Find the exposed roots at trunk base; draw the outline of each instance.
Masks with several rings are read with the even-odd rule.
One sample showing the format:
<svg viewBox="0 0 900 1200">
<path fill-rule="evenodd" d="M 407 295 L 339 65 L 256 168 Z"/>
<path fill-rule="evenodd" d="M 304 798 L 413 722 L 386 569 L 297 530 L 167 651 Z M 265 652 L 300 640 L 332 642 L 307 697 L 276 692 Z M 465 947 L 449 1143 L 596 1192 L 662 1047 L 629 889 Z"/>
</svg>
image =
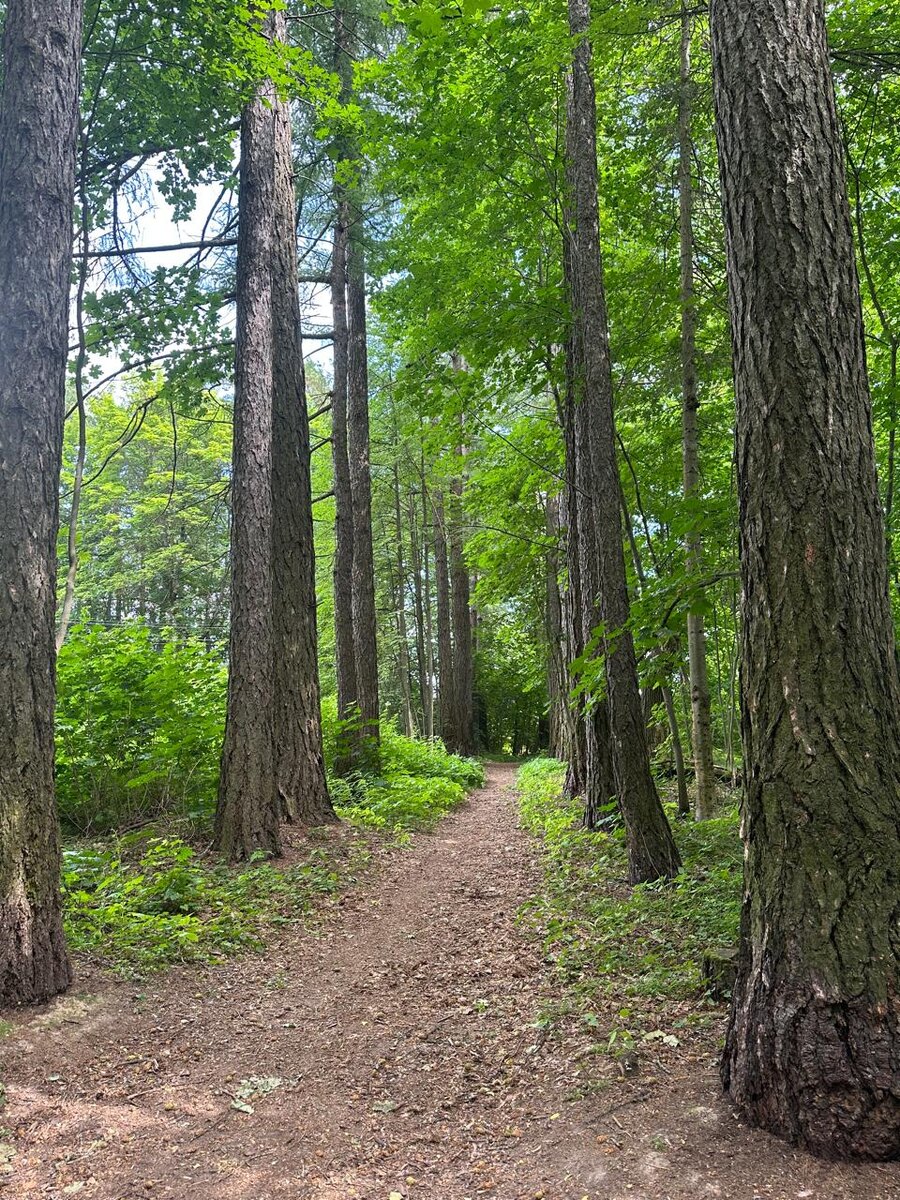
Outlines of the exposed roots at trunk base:
<svg viewBox="0 0 900 1200">
<path fill-rule="evenodd" d="M 721 1069 L 725 1092 L 751 1124 L 798 1145 L 821 1158 L 833 1160 L 856 1159 L 891 1161 L 900 1159 L 900 1022 L 897 1004 L 837 1003 L 807 997 L 803 1005 L 768 993 L 765 1006 L 755 1002 L 734 1009 Z"/>
</svg>

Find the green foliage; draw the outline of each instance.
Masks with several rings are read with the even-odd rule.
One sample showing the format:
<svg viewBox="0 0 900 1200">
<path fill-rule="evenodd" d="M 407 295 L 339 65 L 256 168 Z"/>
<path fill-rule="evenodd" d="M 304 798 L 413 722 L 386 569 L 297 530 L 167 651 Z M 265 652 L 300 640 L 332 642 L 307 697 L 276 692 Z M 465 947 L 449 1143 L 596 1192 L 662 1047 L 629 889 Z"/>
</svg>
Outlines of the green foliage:
<svg viewBox="0 0 900 1200">
<path fill-rule="evenodd" d="M 195 641 L 167 641 L 158 646 L 146 625 L 137 622 L 118 628 L 75 627 L 61 651 L 58 664 L 57 745 L 57 795 L 63 827 L 81 835 L 124 827 L 168 812 L 200 820 L 210 814 L 214 802 L 224 715 L 226 676 L 222 661 Z"/>
<path fill-rule="evenodd" d="M 356 774 L 348 778 L 332 777 L 329 786 L 338 813 L 345 820 L 357 825 L 401 835 L 412 829 L 429 829 L 448 811 L 462 802 L 468 791 L 483 784 L 485 772 L 478 761 L 448 753 L 439 740 L 427 741 L 401 735 L 390 721 L 384 720 L 381 731 L 380 771 L 377 776 Z M 336 703 L 332 697 L 323 703 L 323 723 L 326 763 L 330 775 L 333 766 L 339 726 L 336 713 Z"/>
<path fill-rule="evenodd" d="M 673 882 L 626 887 L 626 858 L 622 837 L 579 829 L 580 808 L 563 797 L 564 766 L 555 760 L 537 759 L 525 764 L 518 774 L 523 824 L 543 845 L 545 889 L 524 908 L 525 919 L 539 933 L 561 976 L 582 1000 L 607 991 L 644 996 L 690 998 L 701 993 L 700 959 L 705 949 L 734 943 L 737 936 L 741 890 L 742 862 L 737 813 L 733 808 L 714 820 L 701 823 L 675 822 L 675 832 L 684 863 L 683 873 Z"/>
<path fill-rule="evenodd" d="M 317 898 L 331 894 L 351 883 L 370 856 L 364 842 L 356 838 L 342 857 L 320 846 L 311 848 L 304 861 L 284 869 L 262 862 L 237 871 L 205 857 L 178 837 L 161 837 L 147 831 L 96 844 L 82 845 L 64 850 L 62 882 L 65 906 L 66 931 L 70 946 L 131 977 L 177 963 L 212 963 L 238 953 L 262 948 L 267 930 L 308 915 Z"/>
</svg>

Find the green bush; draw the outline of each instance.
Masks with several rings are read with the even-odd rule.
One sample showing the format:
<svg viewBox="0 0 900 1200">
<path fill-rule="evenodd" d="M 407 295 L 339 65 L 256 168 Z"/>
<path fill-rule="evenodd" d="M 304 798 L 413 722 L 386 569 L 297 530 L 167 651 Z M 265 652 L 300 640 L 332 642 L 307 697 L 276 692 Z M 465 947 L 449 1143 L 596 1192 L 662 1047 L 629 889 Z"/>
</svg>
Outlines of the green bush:
<svg viewBox="0 0 900 1200">
<path fill-rule="evenodd" d="M 137 622 L 114 629 L 74 627 L 59 655 L 57 717 L 57 793 L 61 819 L 67 830 L 83 835 L 124 828 L 167 812 L 199 819 L 208 816 L 214 803 L 226 696 L 226 672 L 221 660 L 195 641 L 168 641 L 158 648 L 146 626 Z"/>
<path fill-rule="evenodd" d="M 264 861 L 236 871 L 217 861 L 207 861 L 181 839 L 141 833 L 93 845 L 64 849 L 62 878 L 67 938 L 72 949 L 86 953 L 128 976 L 140 975 L 174 963 L 215 962 L 242 951 L 261 948 L 267 928 L 303 917 L 318 896 L 330 894 L 349 884 L 370 856 L 363 842 L 352 841 L 348 854 L 341 858 L 321 847 L 311 848 L 305 861 L 282 870 Z"/>
<path fill-rule="evenodd" d="M 626 887 L 626 856 L 622 833 L 589 832 L 579 828 L 580 806 L 562 796 L 565 767 L 555 760 L 538 759 L 525 764 L 518 773 L 522 820 L 527 830 L 542 840 L 545 874 L 544 891 L 526 906 L 524 916 L 539 932 L 562 977 L 583 996 L 606 991 L 675 998 L 695 997 L 702 989 L 700 965 L 704 949 L 733 943 L 737 935 L 741 895 L 742 855 L 736 809 L 704 823 L 676 822 L 672 823 L 685 866 L 676 881 Z"/>
</svg>

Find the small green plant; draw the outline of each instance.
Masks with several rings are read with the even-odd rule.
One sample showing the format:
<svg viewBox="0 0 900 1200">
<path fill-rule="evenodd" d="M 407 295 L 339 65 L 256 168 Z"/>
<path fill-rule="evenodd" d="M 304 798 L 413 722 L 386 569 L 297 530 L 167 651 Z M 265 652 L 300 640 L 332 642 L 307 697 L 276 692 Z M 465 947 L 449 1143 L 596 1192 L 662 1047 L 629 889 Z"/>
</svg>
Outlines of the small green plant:
<svg viewBox="0 0 900 1200">
<path fill-rule="evenodd" d="M 368 860 L 369 852 L 362 840 L 354 842 L 345 858 L 330 858 L 319 846 L 311 850 L 306 861 L 282 870 L 266 862 L 235 870 L 217 862 L 206 861 L 181 839 L 140 834 L 102 844 L 68 849 L 63 852 L 63 883 L 67 934 L 72 948 L 87 953 L 124 974 L 135 977 L 174 963 L 215 962 L 234 954 L 262 947 L 267 929 L 303 918 L 312 909 L 315 898 L 331 894 L 351 882 Z"/>
<path fill-rule="evenodd" d="M 701 823 L 673 823 L 685 867 L 676 881 L 626 887 L 626 858 L 622 833 L 589 832 L 580 827 L 580 807 L 563 796 L 564 766 L 555 760 L 537 759 L 523 765 L 518 775 L 523 825 L 542 843 L 546 886 L 523 910 L 523 918 L 540 934 L 558 972 L 571 990 L 588 1003 L 593 994 L 622 991 L 626 994 L 676 998 L 696 997 L 702 990 L 700 963 L 703 951 L 712 945 L 728 944 L 736 938 L 740 905 L 742 861 L 737 812 L 731 809 L 718 818 Z"/>
</svg>

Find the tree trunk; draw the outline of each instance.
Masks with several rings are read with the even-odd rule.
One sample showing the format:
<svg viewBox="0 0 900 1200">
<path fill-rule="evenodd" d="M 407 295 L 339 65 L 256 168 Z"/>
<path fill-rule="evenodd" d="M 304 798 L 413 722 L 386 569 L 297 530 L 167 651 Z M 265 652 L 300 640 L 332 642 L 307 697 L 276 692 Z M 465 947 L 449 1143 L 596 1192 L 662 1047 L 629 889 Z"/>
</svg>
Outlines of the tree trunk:
<svg viewBox="0 0 900 1200">
<path fill-rule="evenodd" d="M 448 750 L 455 752 L 458 746 L 457 715 L 452 639 L 450 584 L 448 568 L 443 500 L 440 493 L 434 493 L 433 498 L 434 520 L 435 573 L 437 608 L 440 725 L 441 736 Z"/>
<path fill-rule="evenodd" d="M 429 501 L 425 477 L 424 458 L 421 463 L 422 507 L 422 547 L 426 669 L 428 681 L 428 704 L 425 720 L 426 738 L 435 737 L 435 672 L 432 594 L 428 537 L 428 515 Z"/>
<path fill-rule="evenodd" d="M 591 63 L 589 0 L 569 0 L 570 33 L 578 39 L 573 52 L 567 132 L 567 156 L 571 182 L 570 200 L 574 223 L 569 235 L 574 325 L 576 330 L 577 408 L 583 412 L 591 470 L 591 509 L 596 530 L 600 613 L 602 619 L 613 766 L 618 803 L 625 823 L 631 883 L 673 876 L 680 868 L 680 859 L 651 775 L 632 636 L 628 627 L 629 605 L 619 509 L 619 481 L 613 413 L 612 381 L 599 235 L 598 182 L 595 97 Z"/>
<path fill-rule="evenodd" d="M 396 559 L 397 577 L 396 600 L 397 629 L 399 649 L 399 663 L 400 687 L 403 704 L 404 733 L 409 737 L 414 736 L 415 732 L 412 697 L 409 648 L 406 618 L 406 570 L 403 551 L 403 529 L 398 465 L 395 458 L 393 469 L 394 497 L 396 536 Z"/>
<path fill-rule="evenodd" d="M 81 0 L 45 0 L 40 4 L 8 0 L 3 35 L 3 77 L 0 95 L 0 579 L 0 624 L 4 647 L 0 656 L 0 984 L 0 1006 L 46 1000 L 69 986 L 71 975 L 64 942 L 59 891 L 60 849 L 54 789 L 54 749 L 56 554 L 65 394 L 82 14 Z"/>
<path fill-rule="evenodd" d="M 681 301 L 681 348 L 683 423 L 683 488 L 685 499 L 689 504 L 696 498 L 699 481 L 699 445 L 697 420 L 699 397 L 696 357 L 696 333 L 697 319 L 694 283 L 693 248 L 692 120 L 691 41 L 691 16 L 682 0 L 680 51 L 680 81 L 678 127 L 679 149 L 679 210 Z M 715 789 L 710 698 L 707 673 L 706 641 L 703 616 L 693 605 L 687 616 L 687 630 L 692 716 L 692 741 L 696 789 L 695 812 L 697 820 L 709 819 L 715 805 Z M 686 539 L 686 566 L 689 575 L 698 579 L 702 572 L 702 545 L 695 511 L 689 513 L 690 529 Z"/>
<path fill-rule="evenodd" d="M 566 641 L 563 612 L 563 601 L 559 584 L 559 540 L 562 531 L 560 517 L 561 497 L 553 496 L 546 500 L 546 529 L 551 546 L 546 555 L 545 627 L 547 643 L 547 677 L 549 704 L 549 726 L 548 747 L 550 754 L 562 761 L 569 761 L 573 741 L 573 712 L 569 704 L 566 659 Z"/>
<path fill-rule="evenodd" d="M 711 11 L 717 130 L 723 188 L 737 405 L 737 453 L 744 616 L 742 640 L 742 725 L 744 744 L 746 871 L 740 959 L 723 1064 L 723 1084 L 750 1121 L 826 1157 L 896 1158 L 900 1153 L 900 943 L 896 934 L 900 915 L 900 695 L 889 601 L 883 520 L 878 495 L 861 315 L 842 150 L 820 0 L 713 0 Z"/>
<path fill-rule="evenodd" d="M 566 484 L 565 491 L 567 584 L 565 598 L 567 641 L 567 664 L 578 660 L 584 651 L 582 627 L 582 594 L 579 525 L 579 509 L 576 474 L 574 352 L 570 337 L 566 352 L 567 368 L 567 384 L 563 410 L 560 416 L 564 439 Z M 579 698 L 573 705 L 573 735 L 564 788 L 567 797 L 584 796 L 586 783 L 586 725 L 583 699 Z M 578 680 L 570 676 L 568 682 L 569 690 Z"/>
<path fill-rule="evenodd" d="M 353 525 L 353 611 L 357 688 L 365 756 L 371 766 L 378 762 L 379 710 L 377 635 L 371 500 L 369 413 L 368 406 L 368 371 L 364 250 L 362 239 L 362 212 L 358 204 L 352 203 L 348 238 L 347 303 L 349 337 L 347 399 L 348 445 Z"/>
<path fill-rule="evenodd" d="M 282 814 L 286 819 L 312 825 L 336 819 L 328 794 L 323 754 L 317 648 L 315 560 L 310 469 L 310 441 L 303 356 L 298 281 L 296 219 L 291 118 L 289 104 L 280 98 L 275 104 L 275 243 L 272 261 L 273 363 L 273 523 L 274 729 L 277 780 Z M 274 13 L 275 38 L 286 41 L 284 12 Z"/>
<path fill-rule="evenodd" d="M 347 307 L 347 259 L 350 216 L 346 185 L 338 175 L 334 189 L 335 212 L 330 285 L 334 328 L 332 410 L 332 447 L 335 505 L 335 552 L 333 573 L 336 674 L 339 727 L 335 766 L 336 774 L 346 774 L 360 765 L 361 755 L 353 607 L 353 509 L 350 480 L 347 415 L 347 394 L 349 339 Z M 340 101 L 347 104 L 352 94 L 352 66 L 347 49 L 349 32 L 343 7 L 339 4 L 334 7 L 335 47 L 334 65 L 341 82 Z M 340 139 L 336 152 L 338 167 L 347 160 L 350 152 L 344 139 Z"/>
<path fill-rule="evenodd" d="M 433 737 L 433 705 L 431 695 L 431 673 L 426 651 L 425 602 L 423 590 L 427 577 L 427 546 L 420 543 L 418 535 L 416 505 L 411 491 L 408 498 L 408 510 L 410 534 L 411 560 L 413 579 L 416 650 L 418 671 L 419 693 L 422 712 L 422 729 L 426 738 Z M 425 572 L 425 581 L 423 581 L 423 568 Z"/>
<path fill-rule="evenodd" d="M 246 859 L 256 852 L 280 853 L 278 792 L 275 767 L 274 726 L 272 539 L 272 459 L 273 319 L 271 262 L 274 249 L 275 173 L 274 87 L 267 82 L 243 109 L 241 127 L 240 204 L 236 283 L 237 303 L 231 548 L 232 570 L 228 699 L 215 827 L 215 844 L 229 859 Z"/>
<path fill-rule="evenodd" d="M 463 482 L 460 476 L 452 481 L 450 510 L 449 539 L 452 612 L 454 691 L 456 706 L 456 740 L 458 753 L 471 756 L 475 752 L 474 729 L 474 683 L 473 644 L 470 599 L 470 581 L 464 554 L 463 523 Z"/>
</svg>

